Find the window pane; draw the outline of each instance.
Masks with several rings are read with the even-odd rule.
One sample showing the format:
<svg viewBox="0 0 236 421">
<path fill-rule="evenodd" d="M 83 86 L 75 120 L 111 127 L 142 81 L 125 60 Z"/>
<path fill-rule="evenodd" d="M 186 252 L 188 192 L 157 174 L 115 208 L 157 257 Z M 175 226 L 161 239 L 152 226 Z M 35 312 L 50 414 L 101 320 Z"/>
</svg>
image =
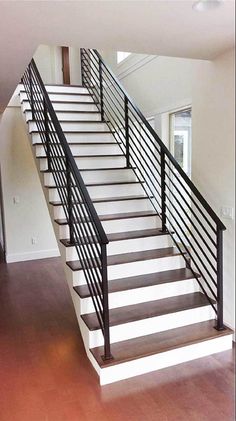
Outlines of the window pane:
<svg viewBox="0 0 236 421">
<path fill-rule="evenodd" d="M 117 63 L 119 64 L 121 62 L 131 54 L 130 52 L 124 52 L 118 51 L 117 54 Z"/>
<path fill-rule="evenodd" d="M 191 109 L 187 109 L 185 110 L 179 111 L 175 113 L 171 114 L 171 150 L 174 156 L 178 163 L 185 172 L 190 176 L 191 170 Z"/>
<path fill-rule="evenodd" d="M 175 134 L 174 137 L 174 156 L 180 166 L 183 168 L 183 145 L 184 143 L 183 136 L 182 136 Z"/>
</svg>

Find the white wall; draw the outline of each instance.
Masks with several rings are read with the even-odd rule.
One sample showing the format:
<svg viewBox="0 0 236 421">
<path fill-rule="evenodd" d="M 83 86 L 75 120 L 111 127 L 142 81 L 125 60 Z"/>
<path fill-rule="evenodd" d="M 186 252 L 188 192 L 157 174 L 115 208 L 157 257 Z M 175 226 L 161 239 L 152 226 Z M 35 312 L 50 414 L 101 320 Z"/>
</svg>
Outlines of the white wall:
<svg viewBox="0 0 236 421">
<path fill-rule="evenodd" d="M 143 54 L 132 54 L 117 66 L 116 52 L 107 52 L 102 51 L 101 53 L 105 60 L 119 79 L 121 83 L 146 117 L 154 117 L 155 121 L 155 129 L 165 144 L 169 146 L 169 132 L 168 113 L 180 108 L 192 105 L 192 101 L 195 72 L 199 65 L 204 62 L 200 60 L 182 59 L 170 57 L 150 56 Z"/>
<path fill-rule="evenodd" d="M 192 95 L 192 80 L 195 67 L 195 60 L 185 59 L 151 56 L 150 61 L 145 61 L 144 55 L 134 55 L 139 56 L 140 64 L 136 71 L 132 72 L 132 66 L 130 69 L 131 73 L 128 73 L 129 61 L 131 61 L 132 56 L 129 57 L 123 66 L 119 66 L 117 70 L 120 80 L 131 96 L 147 115 L 156 114 L 181 106 L 191 101 Z"/>
<path fill-rule="evenodd" d="M 6 233 L 6 257 L 8 262 L 34 259 L 58 255 L 58 250 L 52 226 L 44 197 L 30 147 L 29 140 L 27 136 L 27 128 L 24 122 L 19 105 L 19 100 L 16 96 L 12 101 L 12 105 L 8 106 L 2 116 L 0 123 L 0 162 L 2 174 L 2 185 L 4 201 L 4 213 Z M 33 245 L 31 241 L 32 237 L 36 237 L 38 243 Z M 14 197 L 19 197 L 19 203 L 14 205 Z"/>
<path fill-rule="evenodd" d="M 234 182 L 235 178 L 234 123 L 235 114 L 234 97 L 235 90 L 234 85 L 234 49 L 218 57 L 214 62 L 204 62 L 195 72 L 193 91 L 193 122 L 192 163 L 192 177 L 194 181 L 218 215 L 222 206 L 228 206 L 234 208 L 235 190 Z M 235 220 L 222 219 L 227 229 L 224 235 L 224 272 L 225 322 L 231 326 L 235 325 L 234 311 L 235 305 L 235 273 L 234 269 L 235 255 Z"/>
<path fill-rule="evenodd" d="M 1 116 L 0 123 L 0 161 L 2 177 L 2 186 L 3 192 L 6 239 L 6 257 L 8 262 L 17 261 L 47 257 L 58 255 L 58 249 L 55 237 L 35 166 L 32 155 L 27 134 L 27 127 L 25 126 L 18 97 L 15 92 L 5 111 Z M 44 83 L 62 84 L 62 75 L 61 48 L 52 46 L 40 45 L 34 56 L 35 60 Z M 80 59 L 79 48 L 69 47 L 70 60 L 71 84 L 80 84 Z M 14 196 L 19 197 L 20 203 L 14 205 Z M 0 242 L 2 242 L 1 218 L 0 220 Z M 37 244 L 32 245 L 32 237 L 36 237 Z"/>
</svg>

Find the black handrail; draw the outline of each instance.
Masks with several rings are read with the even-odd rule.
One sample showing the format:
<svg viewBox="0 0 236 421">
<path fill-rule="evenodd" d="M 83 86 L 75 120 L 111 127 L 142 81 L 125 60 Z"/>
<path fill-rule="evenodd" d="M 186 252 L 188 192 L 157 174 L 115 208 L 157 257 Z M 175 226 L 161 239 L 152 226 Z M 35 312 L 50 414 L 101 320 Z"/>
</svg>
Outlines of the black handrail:
<svg viewBox="0 0 236 421">
<path fill-rule="evenodd" d="M 38 131 L 40 134 L 47 161 L 47 169 L 52 173 L 54 180 L 67 221 L 70 235 L 69 242 L 75 247 L 94 306 L 102 332 L 104 336 L 104 359 L 111 359 L 110 344 L 109 319 L 108 294 L 107 265 L 107 244 L 109 242 L 97 213 L 84 182 L 61 127 L 53 107 L 34 60 L 32 59 L 25 72 L 22 79 L 32 112 L 32 120 L 36 123 Z"/>
<path fill-rule="evenodd" d="M 96 101 L 101 112 L 102 121 L 105 121 L 112 131 L 126 157 L 127 167 L 133 166 L 138 179 L 143 179 L 145 183 L 142 186 L 158 212 L 162 221 L 162 231 L 168 231 L 177 247 L 186 261 L 186 265 L 192 270 L 193 274 L 217 315 L 217 329 L 223 329 L 223 232 L 226 228 L 217 215 L 199 191 L 180 166 L 120 83 L 114 73 L 110 70 L 97 50 L 81 48 L 81 66 L 83 83 Z"/>
</svg>

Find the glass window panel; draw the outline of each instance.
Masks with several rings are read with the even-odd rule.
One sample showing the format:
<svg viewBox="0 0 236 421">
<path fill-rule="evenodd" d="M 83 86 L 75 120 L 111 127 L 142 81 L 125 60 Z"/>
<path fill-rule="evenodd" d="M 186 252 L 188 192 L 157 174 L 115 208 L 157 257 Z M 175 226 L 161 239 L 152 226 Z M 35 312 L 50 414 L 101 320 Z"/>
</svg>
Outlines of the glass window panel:
<svg viewBox="0 0 236 421">
<path fill-rule="evenodd" d="M 124 60 L 131 54 L 130 52 L 126 52 L 118 51 L 117 54 L 117 61 L 118 65 L 120 63 Z"/>
</svg>

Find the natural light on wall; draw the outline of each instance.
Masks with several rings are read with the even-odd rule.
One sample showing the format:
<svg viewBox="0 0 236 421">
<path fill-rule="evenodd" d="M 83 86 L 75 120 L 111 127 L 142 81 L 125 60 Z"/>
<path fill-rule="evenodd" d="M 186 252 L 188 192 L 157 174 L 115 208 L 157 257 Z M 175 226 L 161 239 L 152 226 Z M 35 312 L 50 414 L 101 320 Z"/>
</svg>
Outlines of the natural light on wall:
<svg viewBox="0 0 236 421">
<path fill-rule="evenodd" d="M 118 51 L 117 54 L 117 61 L 118 65 L 120 63 L 125 59 L 131 54 L 130 52 L 126 52 Z"/>
</svg>

